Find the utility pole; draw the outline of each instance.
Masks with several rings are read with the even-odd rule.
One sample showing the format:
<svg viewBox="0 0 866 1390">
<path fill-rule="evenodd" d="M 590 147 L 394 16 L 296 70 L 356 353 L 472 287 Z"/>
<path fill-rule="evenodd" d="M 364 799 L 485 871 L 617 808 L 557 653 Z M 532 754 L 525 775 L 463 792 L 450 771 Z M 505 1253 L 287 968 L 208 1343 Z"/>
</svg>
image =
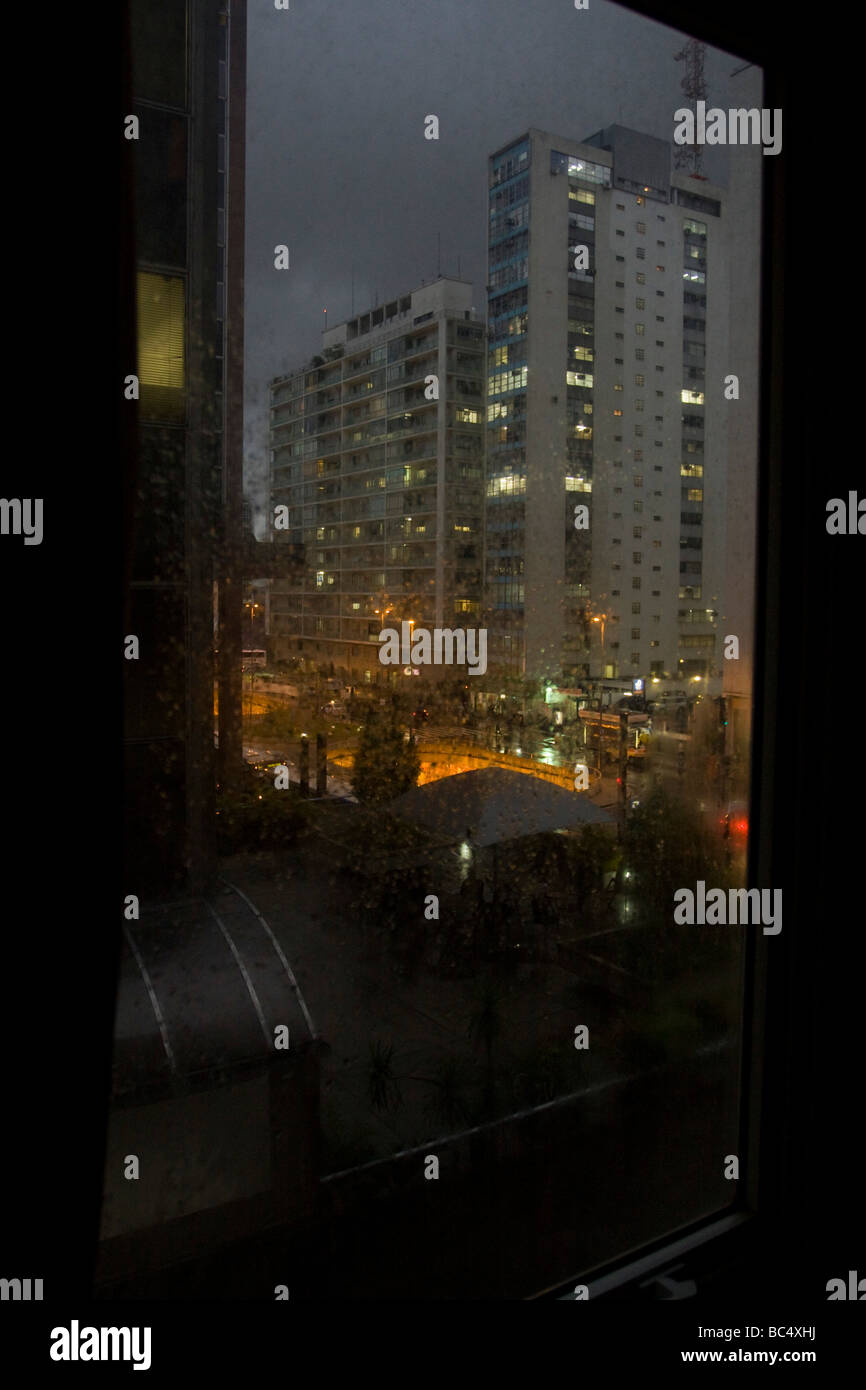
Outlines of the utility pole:
<svg viewBox="0 0 866 1390">
<path fill-rule="evenodd" d="M 607 617 L 606 612 L 593 617 L 592 621 L 600 624 L 601 648 L 601 675 L 599 679 L 599 712 L 598 735 L 598 771 L 602 773 L 603 718 L 602 713 L 604 668 L 604 644 L 605 624 Z"/>
<path fill-rule="evenodd" d="M 302 733 L 301 740 L 299 762 L 299 776 L 300 794 L 305 797 L 309 796 L 310 760 L 310 745 L 307 735 Z"/>
<path fill-rule="evenodd" d="M 323 799 L 327 793 L 327 736 L 321 733 L 316 733 L 316 796 Z"/>
<path fill-rule="evenodd" d="M 628 755 L 629 727 L 629 714 L 628 709 L 620 710 L 620 734 L 618 786 L 619 792 L 619 838 L 623 839 L 625 822 L 627 797 Z"/>
<path fill-rule="evenodd" d="M 599 685 L 599 709 L 598 732 L 598 769 L 601 774 L 602 770 L 603 729 L 603 687 L 601 683 Z"/>
<path fill-rule="evenodd" d="M 718 702 L 719 708 L 719 757 L 720 779 L 720 794 L 721 804 L 725 805 L 727 798 L 728 768 L 727 745 L 728 713 L 727 699 L 721 695 Z"/>
</svg>

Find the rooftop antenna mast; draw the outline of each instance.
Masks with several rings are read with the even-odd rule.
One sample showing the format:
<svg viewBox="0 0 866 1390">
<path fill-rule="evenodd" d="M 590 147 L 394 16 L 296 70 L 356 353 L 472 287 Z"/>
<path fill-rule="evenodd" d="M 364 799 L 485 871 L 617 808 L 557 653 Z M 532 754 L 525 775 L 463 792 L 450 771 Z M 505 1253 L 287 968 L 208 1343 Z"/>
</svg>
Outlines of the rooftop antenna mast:
<svg viewBox="0 0 866 1390">
<path fill-rule="evenodd" d="M 706 45 L 695 39 L 689 39 L 674 57 L 685 64 L 685 73 L 680 85 L 693 108 L 698 100 L 706 100 L 707 91 L 704 73 Z M 675 167 L 680 168 L 691 163 L 691 173 L 701 177 L 701 164 L 704 147 L 695 141 L 691 146 L 675 146 Z M 697 120 L 695 111 L 695 133 L 697 133 Z"/>
</svg>

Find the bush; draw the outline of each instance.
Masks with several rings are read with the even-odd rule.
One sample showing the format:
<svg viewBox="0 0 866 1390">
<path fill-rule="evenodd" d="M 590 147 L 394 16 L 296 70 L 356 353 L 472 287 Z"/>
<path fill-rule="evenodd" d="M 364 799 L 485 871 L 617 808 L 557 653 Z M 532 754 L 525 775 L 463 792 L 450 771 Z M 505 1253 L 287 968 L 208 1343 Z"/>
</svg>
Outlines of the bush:
<svg viewBox="0 0 866 1390">
<path fill-rule="evenodd" d="M 250 770 L 237 788 L 226 792 L 218 791 L 216 799 L 216 829 L 217 853 L 225 855 L 250 850 L 267 850 L 284 848 L 296 841 L 306 819 L 303 800 L 295 789 L 276 790 L 270 778 L 255 774 Z"/>
</svg>

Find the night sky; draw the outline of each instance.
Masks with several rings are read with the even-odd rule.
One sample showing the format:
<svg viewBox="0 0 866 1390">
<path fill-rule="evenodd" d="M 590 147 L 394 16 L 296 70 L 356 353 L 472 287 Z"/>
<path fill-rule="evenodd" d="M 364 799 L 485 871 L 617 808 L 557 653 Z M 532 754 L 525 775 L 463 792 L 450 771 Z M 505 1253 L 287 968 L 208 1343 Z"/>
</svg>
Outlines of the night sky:
<svg viewBox="0 0 866 1390">
<path fill-rule="evenodd" d="M 569 0 L 290 0 L 291 10 L 275 10 L 272 0 L 250 0 L 248 40 L 246 210 L 246 490 L 258 510 L 267 496 L 267 384 L 274 375 L 298 367 L 319 350 L 324 319 L 333 326 L 352 316 L 352 267 L 355 314 L 437 276 L 437 232 L 441 239 L 441 271 L 473 282 L 478 313 L 485 308 L 488 154 L 534 126 L 579 140 L 614 122 L 672 141 L 674 111 L 686 101 L 680 85 L 686 66 L 673 60 L 685 36 L 602 0 L 579 12 Z M 730 106 L 728 76 L 743 60 L 708 47 L 705 62 L 708 105 Z M 706 148 L 702 173 L 721 185 L 727 181 L 727 147 Z M 273 247 L 288 244 L 291 269 L 275 271 Z M 424 140 L 424 116 L 439 116 L 440 140 Z"/>
</svg>

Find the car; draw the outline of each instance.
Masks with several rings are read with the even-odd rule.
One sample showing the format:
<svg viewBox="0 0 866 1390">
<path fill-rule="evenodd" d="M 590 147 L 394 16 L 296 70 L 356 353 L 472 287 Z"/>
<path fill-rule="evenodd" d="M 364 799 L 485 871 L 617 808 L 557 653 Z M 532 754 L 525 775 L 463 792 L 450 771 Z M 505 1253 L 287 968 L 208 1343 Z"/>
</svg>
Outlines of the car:
<svg viewBox="0 0 866 1390">
<path fill-rule="evenodd" d="M 429 720 L 429 711 L 425 708 L 421 708 L 412 711 L 411 718 L 414 723 L 422 723 Z"/>
<path fill-rule="evenodd" d="M 626 711 L 635 713 L 647 711 L 647 703 L 645 697 L 639 694 L 628 695 L 618 700 L 614 706 L 615 711 Z"/>
<path fill-rule="evenodd" d="M 330 718 L 337 720 L 341 720 L 346 718 L 346 709 L 342 702 L 336 700 L 332 700 L 321 706 L 320 712 Z"/>
</svg>

